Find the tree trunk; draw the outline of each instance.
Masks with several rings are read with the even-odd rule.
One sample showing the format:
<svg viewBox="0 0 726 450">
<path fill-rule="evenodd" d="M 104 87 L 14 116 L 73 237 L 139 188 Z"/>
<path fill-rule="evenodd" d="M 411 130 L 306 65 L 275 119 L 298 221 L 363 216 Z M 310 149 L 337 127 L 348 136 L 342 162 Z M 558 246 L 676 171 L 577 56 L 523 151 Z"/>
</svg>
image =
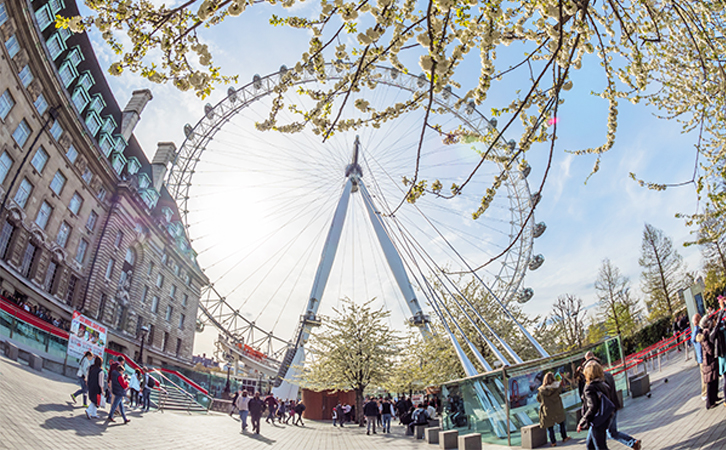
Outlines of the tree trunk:
<svg viewBox="0 0 726 450">
<path fill-rule="evenodd" d="M 364 427 L 363 416 L 363 400 L 364 402 L 363 393 L 364 388 L 356 388 L 355 391 L 356 396 L 355 415 L 356 415 L 355 419 L 358 423 L 360 427 Z"/>
</svg>

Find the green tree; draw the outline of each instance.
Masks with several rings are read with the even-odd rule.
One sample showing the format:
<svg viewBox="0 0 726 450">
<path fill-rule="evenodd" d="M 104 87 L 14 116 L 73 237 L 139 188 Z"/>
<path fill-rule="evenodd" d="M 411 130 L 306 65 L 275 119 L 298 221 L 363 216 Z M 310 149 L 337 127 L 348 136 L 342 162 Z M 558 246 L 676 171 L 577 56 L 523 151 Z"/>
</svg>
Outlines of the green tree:
<svg viewBox="0 0 726 450">
<path fill-rule="evenodd" d="M 641 253 L 639 263 L 643 270 L 641 274 L 642 290 L 648 297 L 646 301 L 651 317 L 660 317 L 664 315 L 672 316 L 680 301 L 677 291 L 683 286 L 684 272 L 684 265 L 681 257 L 673 247 L 672 240 L 660 230 L 647 223 L 644 228 Z"/>
<path fill-rule="evenodd" d="M 367 387 L 382 387 L 389 377 L 400 351 L 400 337 L 385 323 L 390 313 L 381 309 L 374 310 L 371 306 L 372 300 L 360 305 L 348 299 L 343 299 L 340 309 L 334 309 L 336 315 L 323 321 L 322 327 L 313 334 L 306 348 L 306 360 L 300 380 L 302 386 L 315 391 L 332 390 L 354 390 L 356 395 L 356 412 L 358 421 L 362 424 L 362 416 L 363 394 Z"/>
<path fill-rule="evenodd" d="M 630 334 L 635 328 L 635 317 L 637 313 L 637 299 L 632 298 L 629 286 L 630 282 L 607 257 L 603 261 L 598 273 L 594 286 L 596 290 L 599 305 L 598 316 L 604 323 L 608 333 L 622 335 Z"/>
<path fill-rule="evenodd" d="M 572 294 L 565 294 L 558 297 L 554 304 L 550 318 L 553 324 L 558 347 L 559 351 L 567 351 L 582 347 L 585 337 L 585 325 L 584 323 L 585 313 L 582 308 L 582 299 Z"/>
</svg>

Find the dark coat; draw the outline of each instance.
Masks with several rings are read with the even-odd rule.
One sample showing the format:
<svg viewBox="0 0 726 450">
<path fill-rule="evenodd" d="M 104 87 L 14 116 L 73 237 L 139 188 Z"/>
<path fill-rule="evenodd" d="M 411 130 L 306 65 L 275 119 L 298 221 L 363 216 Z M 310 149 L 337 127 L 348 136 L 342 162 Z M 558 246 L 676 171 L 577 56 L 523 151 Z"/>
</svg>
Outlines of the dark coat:
<svg viewBox="0 0 726 450">
<path fill-rule="evenodd" d="M 378 404 L 374 401 L 369 401 L 364 405 L 363 409 L 364 415 L 368 417 L 377 416 L 379 413 Z"/>
<path fill-rule="evenodd" d="M 609 398 L 609 387 L 603 379 L 597 379 L 585 385 L 583 396 L 582 418 L 579 425 L 583 430 L 589 428 L 596 414 L 600 407 L 601 400 L 599 394 L 601 394 Z"/>
<path fill-rule="evenodd" d="M 566 417 L 564 407 L 561 398 L 562 388 L 558 385 L 553 385 L 541 386 L 538 390 L 537 399 L 540 403 L 539 415 L 540 427 L 544 429 L 552 427 L 565 421 Z"/>
<path fill-rule="evenodd" d="M 608 386 L 608 397 L 614 405 L 616 409 L 616 411 L 622 409 L 623 405 L 622 405 L 618 396 L 615 381 L 613 376 L 610 372 L 606 371 L 604 373 L 605 377 L 605 381 Z"/>
<path fill-rule="evenodd" d="M 89 371 L 87 382 L 88 389 L 88 393 L 89 397 L 93 403 L 97 406 L 97 399 L 99 395 L 103 393 L 103 386 L 99 382 L 99 374 L 103 369 L 100 367 L 92 367 Z"/>
<path fill-rule="evenodd" d="M 713 343 L 716 337 L 709 329 L 703 329 L 696 339 L 701 344 L 703 359 L 701 366 L 702 375 L 704 383 L 708 383 L 713 381 L 717 381 L 719 377 L 718 373 L 717 362 L 714 345 Z"/>
<path fill-rule="evenodd" d="M 723 321 L 724 315 L 725 310 L 720 310 L 716 318 L 716 321 L 711 331 L 711 341 L 714 346 L 714 353 L 715 357 L 726 357 L 726 335 L 723 333 L 726 329 L 726 325 Z"/>
<path fill-rule="evenodd" d="M 264 409 L 264 400 L 254 397 L 250 399 L 248 407 L 249 409 L 250 415 L 255 416 L 261 416 Z"/>
</svg>

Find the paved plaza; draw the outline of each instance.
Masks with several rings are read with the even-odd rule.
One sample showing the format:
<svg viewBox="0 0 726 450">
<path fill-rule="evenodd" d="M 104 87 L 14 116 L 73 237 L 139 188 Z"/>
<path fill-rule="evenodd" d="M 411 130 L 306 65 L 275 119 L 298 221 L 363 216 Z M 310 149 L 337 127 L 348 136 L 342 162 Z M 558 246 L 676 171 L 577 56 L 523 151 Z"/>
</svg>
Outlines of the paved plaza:
<svg viewBox="0 0 726 450">
<path fill-rule="evenodd" d="M 68 449 L 91 448 L 114 449 L 188 449 L 221 448 L 313 450 L 404 449 L 420 450 L 438 448 L 403 435 L 403 427 L 395 426 L 392 435 L 367 436 L 359 427 L 334 428 L 328 423 L 307 421 L 304 428 L 287 425 L 269 425 L 262 421 L 262 435 L 240 434 L 240 422 L 222 414 L 196 415 L 172 412 L 129 413 L 130 423 L 105 425 L 100 421 L 87 420 L 80 405 L 73 405 L 68 395 L 77 388 L 71 380 L 47 371 L 38 374 L 25 365 L 0 356 L 0 449 Z M 651 371 L 652 396 L 626 400 L 626 407 L 619 415 L 619 428 L 643 440 L 643 449 L 726 449 L 726 407 L 720 406 L 707 412 L 699 394 L 698 370 L 693 360 L 683 361 L 682 354 L 671 359 L 661 372 Z M 584 433 L 580 433 L 563 448 L 584 448 Z M 608 441 L 611 449 L 626 448 L 613 441 Z M 499 446 L 485 446 L 486 449 L 505 450 Z"/>
</svg>

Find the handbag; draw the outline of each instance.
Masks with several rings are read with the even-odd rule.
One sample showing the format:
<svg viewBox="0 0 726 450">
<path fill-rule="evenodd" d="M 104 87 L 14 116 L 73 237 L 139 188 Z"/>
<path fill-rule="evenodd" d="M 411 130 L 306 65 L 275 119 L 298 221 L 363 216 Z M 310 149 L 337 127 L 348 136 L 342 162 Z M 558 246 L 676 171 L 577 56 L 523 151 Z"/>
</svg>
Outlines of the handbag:
<svg viewBox="0 0 726 450">
<path fill-rule="evenodd" d="M 597 428 L 601 427 L 606 424 L 614 412 L 615 411 L 615 407 L 612 401 L 608 397 L 604 395 L 599 391 L 598 394 L 600 401 L 600 405 L 592 421 L 592 426 Z"/>
<path fill-rule="evenodd" d="M 106 407 L 106 398 L 103 396 L 99 394 L 100 399 L 98 402 L 98 407 L 102 409 Z"/>
</svg>

